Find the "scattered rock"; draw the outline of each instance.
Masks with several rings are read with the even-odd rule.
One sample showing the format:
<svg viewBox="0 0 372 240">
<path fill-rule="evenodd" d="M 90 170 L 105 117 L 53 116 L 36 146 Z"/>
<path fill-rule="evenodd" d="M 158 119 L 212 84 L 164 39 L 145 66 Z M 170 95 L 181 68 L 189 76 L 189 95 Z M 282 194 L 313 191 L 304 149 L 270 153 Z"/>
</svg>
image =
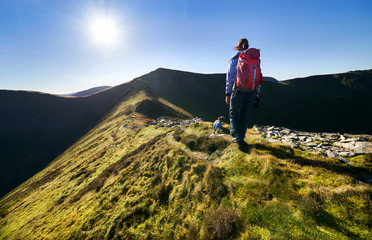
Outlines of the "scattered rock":
<svg viewBox="0 0 372 240">
<path fill-rule="evenodd" d="M 315 143 L 307 143 L 306 145 L 309 147 L 317 147 L 317 144 Z"/>
<path fill-rule="evenodd" d="M 156 125 L 159 127 L 175 127 L 179 125 L 185 126 L 188 125 L 198 122 L 202 122 L 205 121 L 201 118 L 197 117 L 190 119 L 189 119 L 182 121 L 169 119 L 162 117 L 159 118 L 149 124 L 150 125 Z"/>
<path fill-rule="evenodd" d="M 330 158 L 335 158 L 339 155 L 335 153 L 332 151 L 328 150 L 325 152 L 327 157 Z"/>
<path fill-rule="evenodd" d="M 290 129 L 286 129 L 286 128 L 282 130 L 281 133 L 285 135 L 289 135 L 291 132 L 291 130 Z"/>
<path fill-rule="evenodd" d="M 301 141 L 306 141 L 307 140 L 307 136 L 300 136 L 297 138 Z"/>
<path fill-rule="evenodd" d="M 372 136 L 370 135 L 334 134 L 336 133 L 319 133 L 303 132 L 290 129 L 271 126 L 255 126 L 255 129 L 260 132 L 262 136 L 272 142 L 281 142 L 289 145 L 293 147 L 300 148 L 299 146 L 307 146 L 306 151 L 321 152 L 327 157 L 332 158 L 341 157 L 341 161 L 348 161 L 341 156 L 339 155 L 350 157 L 361 154 L 372 153 Z"/>
</svg>

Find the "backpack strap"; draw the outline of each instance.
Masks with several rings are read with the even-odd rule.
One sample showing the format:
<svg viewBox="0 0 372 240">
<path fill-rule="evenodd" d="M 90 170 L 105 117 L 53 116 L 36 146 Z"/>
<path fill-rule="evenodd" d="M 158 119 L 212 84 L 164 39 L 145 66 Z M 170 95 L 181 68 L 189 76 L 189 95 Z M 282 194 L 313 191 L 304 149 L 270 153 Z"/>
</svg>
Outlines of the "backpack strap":
<svg viewBox="0 0 372 240">
<path fill-rule="evenodd" d="M 231 58 L 231 60 L 238 59 L 240 55 L 240 54 L 236 55 L 235 56 Z"/>
</svg>

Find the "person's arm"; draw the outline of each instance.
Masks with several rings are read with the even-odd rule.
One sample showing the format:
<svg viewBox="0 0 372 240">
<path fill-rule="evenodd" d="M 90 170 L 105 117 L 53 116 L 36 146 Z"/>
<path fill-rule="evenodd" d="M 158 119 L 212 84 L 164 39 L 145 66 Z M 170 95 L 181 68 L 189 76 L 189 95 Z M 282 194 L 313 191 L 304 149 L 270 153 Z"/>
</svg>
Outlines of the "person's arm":
<svg viewBox="0 0 372 240">
<path fill-rule="evenodd" d="M 258 87 L 256 92 L 256 96 L 258 99 L 261 91 L 261 87 L 263 83 L 263 76 L 262 71 L 261 69 L 260 80 L 261 83 Z M 261 58 L 259 61 L 260 69 L 261 67 Z"/>
<path fill-rule="evenodd" d="M 261 72 L 260 78 L 261 78 L 260 80 L 261 84 L 257 87 L 256 94 L 253 106 L 255 107 L 253 108 L 259 108 L 260 95 L 261 91 L 261 87 L 263 82 L 263 77 Z"/>
<path fill-rule="evenodd" d="M 234 58 L 230 60 L 227 73 L 226 76 L 226 88 L 225 93 L 226 97 L 225 100 L 226 104 L 229 104 L 230 102 L 230 97 L 232 89 L 234 83 L 234 79 L 236 75 L 237 71 L 236 66 L 237 68 L 237 58 Z"/>
</svg>

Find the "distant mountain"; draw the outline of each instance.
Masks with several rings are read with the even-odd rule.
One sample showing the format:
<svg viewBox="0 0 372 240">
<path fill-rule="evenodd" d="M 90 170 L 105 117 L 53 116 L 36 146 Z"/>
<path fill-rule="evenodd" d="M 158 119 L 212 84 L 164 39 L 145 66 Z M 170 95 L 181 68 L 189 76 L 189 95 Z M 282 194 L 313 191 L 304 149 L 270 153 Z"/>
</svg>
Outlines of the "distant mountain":
<svg viewBox="0 0 372 240">
<path fill-rule="evenodd" d="M 96 93 L 107 89 L 111 87 L 112 86 L 99 86 L 101 87 L 96 87 L 74 93 L 69 94 L 65 94 L 65 96 L 84 97 L 95 94 Z"/>
<path fill-rule="evenodd" d="M 201 117 L 209 121 L 213 121 L 222 114 L 228 118 L 228 105 L 224 103 L 225 74 L 202 74 L 179 71 L 160 68 L 150 73 L 137 78 L 132 81 L 97 93 L 83 98 L 75 98 L 58 96 L 34 92 L 14 91 L 0 91 L 0 149 L 1 155 L 0 164 L 8 167 L 0 169 L 0 196 L 4 194 L 39 171 L 100 122 L 109 112 L 116 111 L 115 107 L 119 104 L 142 92 L 148 96 L 146 101 L 141 102 L 132 109 L 128 108 L 123 114 L 129 114 L 136 110 L 140 114 L 144 115 L 141 121 L 145 124 L 160 116 L 167 116 L 175 118 L 185 118 L 193 116 Z M 261 108 L 253 112 L 251 124 L 273 125 L 308 131 L 348 132 L 353 133 L 372 133 L 371 123 L 372 119 L 371 70 L 340 74 L 316 76 L 279 82 L 266 78 L 262 88 L 261 101 Z"/>
<path fill-rule="evenodd" d="M 263 77 L 263 81 L 266 82 L 273 82 L 277 83 L 280 82 L 276 79 L 272 77 Z"/>
<path fill-rule="evenodd" d="M 307 78 L 301 78 L 278 82 L 265 81 L 263 85 L 260 102 L 261 108 L 253 111 L 251 124 L 282 126 L 305 131 L 328 132 L 372 133 L 371 123 L 372 119 L 372 96 L 371 92 L 372 78 L 371 70 L 358 71 L 341 74 L 312 76 Z M 160 96 L 164 98 L 195 116 L 199 116 L 212 121 L 220 115 L 228 116 L 228 107 L 224 102 L 225 74 L 200 74 L 163 69 L 159 69 L 138 79 L 143 82 L 143 88 L 148 90 L 155 96 Z"/>
<path fill-rule="evenodd" d="M 371 123 L 372 121 L 372 70 L 366 70 L 364 71 L 356 71 L 344 73 L 313 76 L 282 81 L 278 84 L 264 84 L 262 96 L 262 108 L 257 111 L 254 120 L 257 124 L 286 126 L 294 129 L 317 132 L 338 132 L 361 133 L 372 133 Z"/>
</svg>

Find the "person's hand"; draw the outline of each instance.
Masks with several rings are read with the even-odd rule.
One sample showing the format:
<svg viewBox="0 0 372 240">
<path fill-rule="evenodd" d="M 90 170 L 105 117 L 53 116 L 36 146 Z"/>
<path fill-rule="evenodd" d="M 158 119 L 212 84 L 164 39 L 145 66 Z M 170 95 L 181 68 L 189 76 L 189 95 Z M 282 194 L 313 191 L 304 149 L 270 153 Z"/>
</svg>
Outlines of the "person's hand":
<svg viewBox="0 0 372 240">
<path fill-rule="evenodd" d="M 226 104 L 230 104 L 230 96 L 226 96 L 225 100 Z"/>
<path fill-rule="evenodd" d="M 259 96 L 257 93 L 254 101 L 253 107 L 258 109 L 259 107 Z"/>
</svg>

